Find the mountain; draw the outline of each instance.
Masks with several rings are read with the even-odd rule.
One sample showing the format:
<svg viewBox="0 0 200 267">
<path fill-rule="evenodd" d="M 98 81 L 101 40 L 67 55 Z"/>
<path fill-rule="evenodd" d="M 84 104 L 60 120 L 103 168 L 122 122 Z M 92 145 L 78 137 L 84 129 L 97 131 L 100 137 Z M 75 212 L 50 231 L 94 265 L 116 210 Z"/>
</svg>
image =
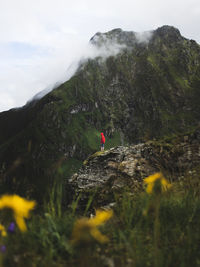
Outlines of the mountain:
<svg viewBox="0 0 200 267">
<path fill-rule="evenodd" d="M 200 47 L 195 41 L 184 38 L 176 28 L 169 26 L 164 26 L 152 31 L 141 34 L 115 29 L 106 33 L 97 33 L 90 41 L 93 46 L 110 52 L 103 57 L 99 56 L 82 62 L 72 78 L 59 86 L 39 100 L 31 102 L 21 108 L 0 113 L 0 158 L 1 190 L 20 193 L 42 199 L 59 180 L 63 183 L 77 169 L 81 166 L 82 162 L 86 157 L 99 149 L 99 135 L 102 130 L 107 138 L 106 147 L 108 149 L 117 145 L 135 144 L 152 139 L 160 139 L 186 132 L 192 131 L 198 126 L 200 117 Z M 113 48 L 113 53 L 109 54 Z"/>
</svg>

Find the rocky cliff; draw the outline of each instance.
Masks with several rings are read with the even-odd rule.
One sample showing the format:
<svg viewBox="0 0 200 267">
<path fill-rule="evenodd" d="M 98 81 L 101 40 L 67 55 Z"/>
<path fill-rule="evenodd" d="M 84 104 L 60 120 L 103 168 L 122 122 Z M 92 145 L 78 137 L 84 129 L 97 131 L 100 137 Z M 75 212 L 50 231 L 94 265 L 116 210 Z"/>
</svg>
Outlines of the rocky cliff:
<svg viewBox="0 0 200 267">
<path fill-rule="evenodd" d="M 191 134 L 181 136 L 160 142 L 156 141 L 152 141 L 127 147 L 121 146 L 115 147 L 103 152 L 97 152 L 89 157 L 84 163 L 81 169 L 69 179 L 67 191 L 70 191 L 72 196 L 81 196 L 80 202 L 80 206 L 88 204 L 88 200 L 93 194 L 93 206 L 100 207 L 98 206 L 108 205 L 114 202 L 116 194 L 120 195 L 127 191 L 133 194 L 144 190 L 143 181 L 144 178 L 157 172 L 162 172 L 171 182 L 175 182 L 178 180 L 184 180 L 184 176 L 189 174 L 196 173 L 196 169 L 200 168 L 200 127 Z"/>
<path fill-rule="evenodd" d="M 81 162 L 89 155 L 99 149 L 99 132 L 103 130 L 107 138 L 107 149 L 117 145 L 134 144 L 155 138 L 161 138 L 182 132 L 193 130 L 199 122 L 200 110 L 199 106 L 200 96 L 200 46 L 194 41 L 182 37 L 179 31 L 173 27 L 165 26 L 149 33 L 138 34 L 134 32 L 125 32 L 120 29 L 116 29 L 106 33 L 98 33 L 91 39 L 91 43 L 99 48 L 110 49 L 120 48 L 115 56 L 99 57 L 82 62 L 79 68 L 73 77 L 45 96 L 41 100 L 30 103 L 20 109 L 11 110 L 0 114 L 0 167 L 2 191 L 21 192 L 40 198 L 47 192 L 57 178 L 66 179 L 75 170 L 81 166 Z"/>
</svg>

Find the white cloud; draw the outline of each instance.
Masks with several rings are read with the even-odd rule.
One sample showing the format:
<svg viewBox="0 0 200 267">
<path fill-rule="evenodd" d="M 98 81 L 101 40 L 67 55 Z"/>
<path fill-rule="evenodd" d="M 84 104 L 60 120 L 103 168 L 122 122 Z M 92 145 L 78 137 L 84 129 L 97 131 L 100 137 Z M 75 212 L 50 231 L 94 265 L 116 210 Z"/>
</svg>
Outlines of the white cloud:
<svg viewBox="0 0 200 267">
<path fill-rule="evenodd" d="M 104 32 L 119 27 L 125 30 L 132 30 L 137 32 L 151 30 L 156 28 L 165 24 L 172 25 L 179 28 L 181 32 L 185 37 L 194 39 L 200 42 L 200 4 L 199 0 L 142 0 L 138 1 L 134 0 L 103 0 L 99 1 L 91 0 L 75 0 L 71 1 L 63 0 L 0 0 L 0 100 L 0 111 L 25 104 L 25 102 L 35 94 L 52 84 L 60 80 L 65 79 L 71 75 L 67 70 L 72 61 L 77 61 L 78 58 L 86 52 L 85 48 L 90 38 L 98 31 Z M 18 43 L 18 49 L 11 49 L 10 45 Z"/>
</svg>

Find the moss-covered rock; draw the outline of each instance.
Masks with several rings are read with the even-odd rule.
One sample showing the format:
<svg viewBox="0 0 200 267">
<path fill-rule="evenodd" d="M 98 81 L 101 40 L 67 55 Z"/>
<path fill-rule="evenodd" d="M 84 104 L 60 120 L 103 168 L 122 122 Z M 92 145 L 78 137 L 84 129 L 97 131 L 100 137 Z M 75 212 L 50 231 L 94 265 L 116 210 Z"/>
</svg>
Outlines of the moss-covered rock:
<svg viewBox="0 0 200 267">
<path fill-rule="evenodd" d="M 144 190 L 143 179 L 157 172 L 162 172 L 167 179 L 171 182 L 184 181 L 186 175 L 187 178 L 189 173 L 196 172 L 200 166 L 200 128 L 197 128 L 194 132 L 160 141 L 149 141 L 145 143 L 134 145 L 128 147 L 120 146 L 113 148 L 102 153 L 96 153 L 89 157 L 80 170 L 69 179 L 68 186 L 68 190 L 73 191 L 73 196 L 80 197 L 80 208 L 84 209 L 89 199 L 93 195 L 92 202 L 93 207 L 97 208 L 104 205 L 108 205 L 114 202 L 116 195 L 121 196 L 126 192 L 133 194 L 135 194 Z"/>
</svg>

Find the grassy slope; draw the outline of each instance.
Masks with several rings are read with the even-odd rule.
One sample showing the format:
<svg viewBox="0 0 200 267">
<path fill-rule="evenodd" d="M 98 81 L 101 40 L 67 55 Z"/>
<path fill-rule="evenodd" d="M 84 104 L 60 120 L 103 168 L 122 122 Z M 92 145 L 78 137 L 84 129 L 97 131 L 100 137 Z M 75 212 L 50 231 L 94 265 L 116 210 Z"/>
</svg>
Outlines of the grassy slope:
<svg viewBox="0 0 200 267">
<path fill-rule="evenodd" d="M 72 203 L 71 209 L 62 213 L 58 213 L 58 206 L 54 205 L 52 210 L 47 209 L 46 213 L 34 216 L 29 220 L 27 233 L 23 234 L 16 230 L 14 234 L 10 234 L 2 240 L 2 244 L 6 244 L 7 250 L 3 257 L 6 266 L 102 266 L 106 266 L 109 262 L 117 266 L 199 266 L 200 216 L 200 205 L 199 192 L 200 188 L 198 170 L 194 171 L 187 175 L 184 182 L 173 183 L 170 191 L 160 195 L 158 192 L 152 195 L 144 193 L 132 194 L 132 192 L 125 192 L 122 198 L 116 195 L 116 204 L 113 218 L 103 226 L 99 227 L 101 232 L 105 234 L 109 239 L 109 243 L 101 244 L 90 236 L 87 228 L 80 234 L 80 240 L 88 234 L 88 241 L 83 241 L 79 245 L 75 246 L 71 243 L 72 233 L 74 222 L 84 214 L 89 216 L 88 212 L 80 214 L 76 211 L 76 202 Z"/>
</svg>

